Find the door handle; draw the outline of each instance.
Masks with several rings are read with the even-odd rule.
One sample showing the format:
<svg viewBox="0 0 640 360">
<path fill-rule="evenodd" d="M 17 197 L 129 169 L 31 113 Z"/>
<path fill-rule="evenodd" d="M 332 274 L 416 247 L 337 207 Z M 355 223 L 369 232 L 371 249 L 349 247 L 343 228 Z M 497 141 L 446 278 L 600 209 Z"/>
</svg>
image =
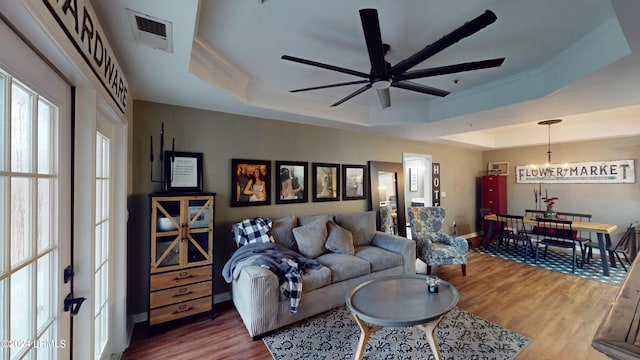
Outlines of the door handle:
<svg viewBox="0 0 640 360">
<path fill-rule="evenodd" d="M 74 299 L 73 295 L 73 284 L 74 270 L 72 265 L 68 265 L 63 271 L 63 275 L 64 283 L 72 282 L 71 287 L 71 292 L 65 297 L 64 302 L 64 312 L 71 312 L 71 316 L 73 317 L 77 315 L 83 302 L 87 299 L 83 297 L 75 298 Z"/>
<path fill-rule="evenodd" d="M 65 297 L 64 302 L 64 311 L 66 312 L 70 311 L 71 312 L 71 316 L 73 317 L 77 315 L 82 304 L 82 303 L 87 299 L 83 297 L 75 298 L 74 299 L 71 293 L 70 293 Z"/>
</svg>

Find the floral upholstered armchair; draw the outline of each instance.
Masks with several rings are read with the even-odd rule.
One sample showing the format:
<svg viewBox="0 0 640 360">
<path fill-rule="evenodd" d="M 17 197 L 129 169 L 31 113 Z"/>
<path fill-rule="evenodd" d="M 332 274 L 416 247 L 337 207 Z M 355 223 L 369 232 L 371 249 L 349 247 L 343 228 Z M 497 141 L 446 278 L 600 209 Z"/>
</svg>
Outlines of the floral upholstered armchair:
<svg viewBox="0 0 640 360">
<path fill-rule="evenodd" d="M 445 209 L 441 207 L 408 207 L 408 214 L 411 227 L 412 238 L 416 241 L 416 256 L 426 263 L 427 267 L 427 274 L 430 274 L 432 265 L 461 264 L 462 274 L 466 277 L 466 271 L 468 243 L 464 238 L 451 236 L 443 232 L 442 226 L 445 216 Z"/>
<path fill-rule="evenodd" d="M 393 213 L 393 209 L 389 204 L 384 206 L 380 206 L 381 231 L 390 234 L 394 234 Z"/>
</svg>

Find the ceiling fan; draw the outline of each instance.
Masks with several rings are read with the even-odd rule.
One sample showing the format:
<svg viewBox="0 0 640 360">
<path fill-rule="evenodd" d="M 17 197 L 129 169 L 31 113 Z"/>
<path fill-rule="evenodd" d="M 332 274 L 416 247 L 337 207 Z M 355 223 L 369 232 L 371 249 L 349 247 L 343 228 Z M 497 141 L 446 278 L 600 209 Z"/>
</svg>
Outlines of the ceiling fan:
<svg viewBox="0 0 640 360">
<path fill-rule="evenodd" d="M 330 106 L 337 106 L 362 93 L 371 88 L 376 89 L 383 109 L 391 105 L 389 87 L 395 87 L 441 97 L 448 95 L 447 91 L 409 81 L 408 80 L 475 70 L 497 67 L 502 65 L 504 58 L 462 63 L 439 67 L 409 71 L 413 67 L 464 38 L 470 36 L 494 22 L 497 18 L 495 14 L 489 10 L 450 33 L 393 66 L 384 60 L 390 46 L 382 42 L 377 9 L 360 9 L 360 15 L 371 65 L 371 69 L 369 74 L 349 69 L 287 55 L 283 55 L 282 59 L 365 78 L 361 80 L 297 89 L 289 92 L 297 92 L 360 84 L 364 85 Z"/>
</svg>

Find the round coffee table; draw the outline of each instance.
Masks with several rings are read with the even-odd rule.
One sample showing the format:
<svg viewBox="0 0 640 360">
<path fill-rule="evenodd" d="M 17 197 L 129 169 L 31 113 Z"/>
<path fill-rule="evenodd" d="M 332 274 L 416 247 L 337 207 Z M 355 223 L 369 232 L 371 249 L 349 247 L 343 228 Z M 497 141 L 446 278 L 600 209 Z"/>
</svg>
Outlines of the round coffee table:
<svg viewBox="0 0 640 360">
<path fill-rule="evenodd" d="M 435 359 L 441 358 L 434 331 L 442 316 L 451 310 L 458 303 L 459 293 L 454 286 L 441 279 L 438 293 L 428 293 L 425 275 L 396 275 L 370 280 L 355 287 L 346 297 L 346 303 L 361 329 L 361 333 L 355 358 L 361 360 L 369 337 L 372 333 L 381 329 L 385 326 L 400 327 L 416 326 L 424 331 Z"/>
</svg>

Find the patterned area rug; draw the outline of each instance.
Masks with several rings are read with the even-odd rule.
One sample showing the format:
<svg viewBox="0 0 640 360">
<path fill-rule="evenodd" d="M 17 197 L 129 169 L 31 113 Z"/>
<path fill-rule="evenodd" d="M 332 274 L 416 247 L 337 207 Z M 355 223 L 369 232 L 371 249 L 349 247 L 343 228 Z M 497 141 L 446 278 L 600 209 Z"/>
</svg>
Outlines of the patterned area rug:
<svg viewBox="0 0 640 360">
<path fill-rule="evenodd" d="M 354 359 L 361 330 L 346 307 L 342 306 L 291 325 L 263 338 L 274 359 Z M 458 308 L 455 308 L 446 314 L 436 328 L 436 336 L 443 359 L 514 359 L 531 341 L 525 337 Z M 388 327 L 371 334 L 363 359 L 401 359 L 405 360 L 418 359 L 434 359 L 424 332 L 416 327 L 398 328 Z"/>
<path fill-rule="evenodd" d="M 534 263 L 530 252 L 526 262 L 524 262 L 524 246 L 520 245 L 515 249 L 511 245 L 508 252 L 503 248 L 494 253 L 494 244 L 491 244 L 490 250 L 486 250 L 483 246 L 476 247 L 471 250 L 475 252 L 540 268 L 554 271 L 587 279 L 615 285 L 620 285 L 624 280 L 626 273 L 620 265 L 614 268 L 609 265 L 610 276 L 608 277 L 603 275 L 601 261 L 598 257 L 592 259 L 580 269 L 576 264 L 575 273 L 572 273 L 572 257 L 571 253 L 549 249 L 546 258 L 543 258 L 543 248 L 540 249 L 538 262 Z M 578 250 L 577 258 L 581 258 L 581 254 Z"/>
</svg>

